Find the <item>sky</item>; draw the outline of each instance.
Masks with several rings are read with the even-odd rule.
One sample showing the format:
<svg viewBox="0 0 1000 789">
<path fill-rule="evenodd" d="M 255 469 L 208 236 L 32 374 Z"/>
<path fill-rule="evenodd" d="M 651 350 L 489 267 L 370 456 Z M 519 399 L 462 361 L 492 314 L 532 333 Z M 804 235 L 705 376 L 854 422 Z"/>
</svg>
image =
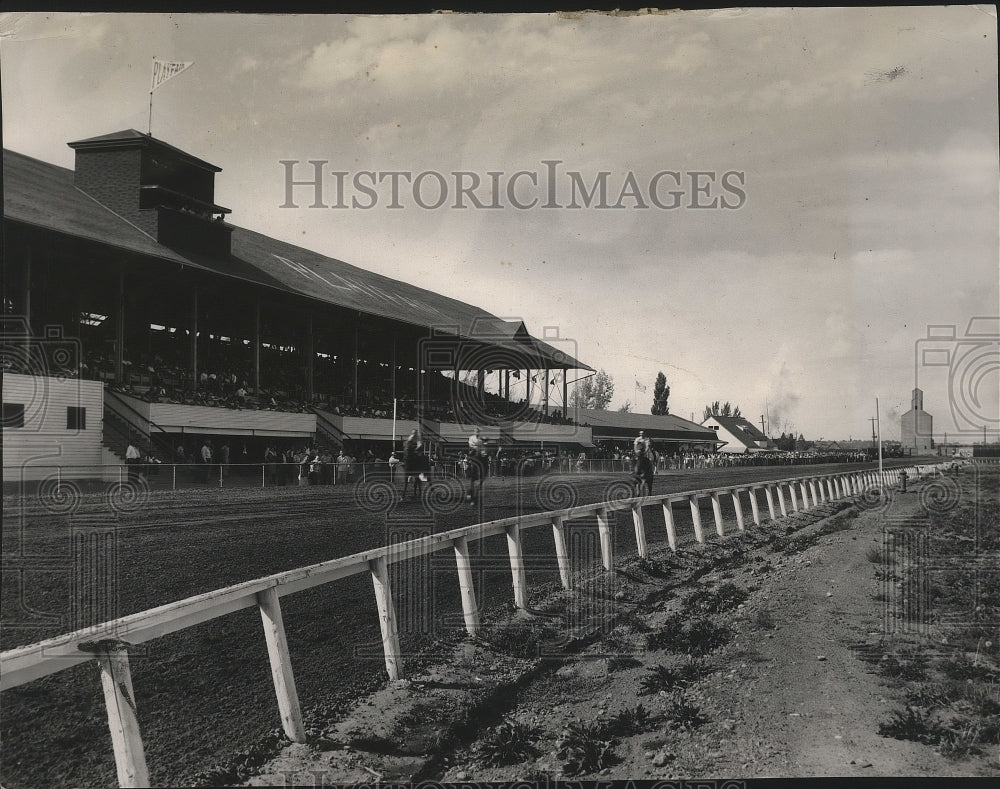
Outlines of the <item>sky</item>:
<svg viewBox="0 0 1000 789">
<path fill-rule="evenodd" d="M 913 386 L 921 386 L 939 440 L 998 433 L 1000 258 L 996 7 L 994 6 L 717 10 L 622 16 L 602 14 L 373 16 L 17 13 L 0 16 L 3 147 L 72 168 L 71 141 L 134 127 L 217 165 L 216 202 L 232 209 L 233 223 L 464 301 L 553 337 L 576 357 L 614 376 L 614 406 L 649 411 L 657 371 L 668 376 L 671 412 L 698 421 L 707 402 L 730 401 L 757 425 L 766 413 L 769 432 L 793 431 L 813 440 L 870 437 L 877 396 L 883 439 L 897 439 Z M 156 90 L 148 126 L 152 58 L 194 64 Z M 321 161 L 322 191 L 285 182 L 313 178 L 312 160 Z"/>
</svg>

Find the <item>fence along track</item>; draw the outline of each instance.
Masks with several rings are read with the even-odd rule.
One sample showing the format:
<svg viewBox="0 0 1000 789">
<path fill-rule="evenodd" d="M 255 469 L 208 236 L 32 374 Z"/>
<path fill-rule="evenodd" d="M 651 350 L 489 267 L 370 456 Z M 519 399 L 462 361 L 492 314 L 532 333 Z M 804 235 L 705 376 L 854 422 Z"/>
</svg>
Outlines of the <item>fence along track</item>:
<svg viewBox="0 0 1000 789">
<path fill-rule="evenodd" d="M 305 742 L 305 733 L 282 618 L 280 597 L 365 572 L 371 574 L 389 680 L 402 677 L 403 662 L 389 582 L 388 565 L 450 548 L 454 551 L 465 625 L 468 633 L 475 636 L 481 623 L 470 569 L 469 542 L 501 534 L 506 534 L 515 606 L 524 607 L 527 601 L 525 566 L 520 537 L 522 530 L 550 525 L 561 583 L 568 590 L 573 582 L 565 536 L 565 522 L 596 516 L 604 568 L 612 571 L 614 564 L 608 514 L 614 510 L 631 510 L 639 556 L 647 556 L 643 507 L 662 505 L 669 547 L 677 549 L 673 505 L 682 501 L 690 505 L 696 541 L 705 542 L 698 500 L 711 497 L 716 532 L 725 537 L 721 504 L 729 498 L 740 531 L 744 529 L 743 494 L 750 498 L 752 523 L 760 525 L 762 516 L 757 492 L 764 489 L 769 519 L 777 520 L 773 493 L 777 492 L 783 518 L 787 513 L 784 494 L 788 490 L 794 511 L 799 511 L 799 493 L 805 510 L 827 501 L 849 499 L 896 485 L 899 471 L 904 470 L 912 480 L 937 472 L 948 463 L 879 471 L 856 471 L 749 483 L 609 501 L 486 522 L 338 558 L 208 592 L 37 643 L 0 653 L 0 690 L 6 690 L 94 659 L 99 663 L 119 783 L 122 787 L 144 787 L 149 783 L 129 665 L 127 648 L 255 605 L 260 611 L 283 731 L 294 742 Z"/>
</svg>

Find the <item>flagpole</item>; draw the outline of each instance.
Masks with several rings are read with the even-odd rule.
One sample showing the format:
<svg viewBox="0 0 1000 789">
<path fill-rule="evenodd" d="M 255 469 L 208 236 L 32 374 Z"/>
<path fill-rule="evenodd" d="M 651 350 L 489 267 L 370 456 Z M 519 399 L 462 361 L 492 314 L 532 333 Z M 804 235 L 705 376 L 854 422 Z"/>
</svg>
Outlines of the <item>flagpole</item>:
<svg viewBox="0 0 1000 789">
<path fill-rule="evenodd" d="M 151 88 L 149 94 L 149 109 L 147 131 L 147 135 L 151 137 L 151 129 L 152 109 L 154 86 L 151 78 Z M 152 60 L 152 66 L 151 73 L 155 72 L 156 55 L 153 55 Z"/>
</svg>

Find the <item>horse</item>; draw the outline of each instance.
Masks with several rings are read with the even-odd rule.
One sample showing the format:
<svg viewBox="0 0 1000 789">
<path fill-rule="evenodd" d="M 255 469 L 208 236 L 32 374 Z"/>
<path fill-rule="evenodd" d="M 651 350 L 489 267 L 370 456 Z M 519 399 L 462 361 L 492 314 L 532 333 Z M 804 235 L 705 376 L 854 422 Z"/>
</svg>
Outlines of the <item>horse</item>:
<svg viewBox="0 0 1000 789">
<path fill-rule="evenodd" d="M 421 483 L 426 480 L 425 473 L 429 470 L 426 456 L 424 455 L 422 442 L 415 430 L 407 441 L 406 446 L 403 465 L 404 469 L 404 477 L 403 498 L 405 499 L 408 486 L 411 479 L 413 480 L 413 489 L 415 497 L 419 498 L 421 493 Z"/>
<path fill-rule="evenodd" d="M 641 495 L 641 490 L 644 483 L 646 491 L 646 495 L 652 495 L 652 489 L 654 473 L 654 468 L 648 452 L 640 452 L 637 456 L 632 476 L 633 482 L 635 489 L 636 495 Z"/>
<path fill-rule="evenodd" d="M 468 461 L 466 473 L 469 480 L 469 487 L 466 499 L 470 504 L 474 504 L 479 503 L 485 478 L 487 474 L 487 467 L 488 459 L 485 454 L 470 450 L 468 457 Z"/>
</svg>

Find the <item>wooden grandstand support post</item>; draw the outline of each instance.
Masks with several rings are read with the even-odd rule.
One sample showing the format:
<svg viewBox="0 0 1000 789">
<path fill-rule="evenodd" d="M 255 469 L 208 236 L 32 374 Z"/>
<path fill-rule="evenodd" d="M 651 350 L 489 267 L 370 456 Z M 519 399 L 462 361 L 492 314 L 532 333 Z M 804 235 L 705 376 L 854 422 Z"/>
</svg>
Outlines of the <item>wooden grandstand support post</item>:
<svg viewBox="0 0 1000 789">
<path fill-rule="evenodd" d="M 452 543 L 454 550 L 459 581 L 464 620 L 467 633 L 471 636 L 476 636 L 480 628 L 480 617 L 476 597 L 467 538 L 463 535 L 454 539 Z"/>
<path fill-rule="evenodd" d="M 117 384 L 122 386 L 123 382 L 125 323 L 125 282 L 124 263 L 119 259 L 118 264 L 118 275 L 115 302 L 115 354 L 114 358 L 115 378 Z"/>
<path fill-rule="evenodd" d="M 382 557 L 377 557 L 368 561 L 372 579 L 378 612 L 386 668 L 389 680 L 396 680 L 402 678 L 403 664 L 395 612 L 392 599 L 386 560 Z"/>
<path fill-rule="evenodd" d="M 787 512 L 784 493 L 784 487 L 780 483 L 775 486 L 777 493 L 778 501 L 782 517 L 787 517 Z"/>
<path fill-rule="evenodd" d="M 597 512 L 597 519 L 603 568 L 607 571 L 612 571 L 614 566 L 613 559 L 613 543 L 610 526 L 609 517 L 609 511 L 606 509 L 602 509 Z"/>
<path fill-rule="evenodd" d="M 757 489 L 752 487 L 748 489 L 748 493 L 751 505 L 752 517 L 755 525 L 760 525 L 761 521 L 760 516 L 759 504 L 757 498 Z"/>
<path fill-rule="evenodd" d="M 271 671 L 282 727 L 287 737 L 293 742 L 304 743 L 306 738 L 295 682 L 279 599 L 276 587 L 271 587 L 257 593 L 257 601 L 261 616 Z"/>
<path fill-rule="evenodd" d="M 769 513 L 769 519 L 772 521 L 776 520 L 775 511 L 773 492 L 771 486 L 764 487 L 766 501 Z"/>
<path fill-rule="evenodd" d="M 358 379 L 359 357 L 359 328 L 358 323 L 361 319 L 360 311 L 357 313 L 354 331 L 353 361 L 352 384 L 352 403 L 355 407 L 358 402 Z M 420 381 L 420 360 L 418 359 L 416 368 L 418 379 Z M 418 384 L 418 401 L 422 396 L 420 393 Z"/>
<path fill-rule="evenodd" d="M 519 526 L 516 522 L 506 526 L 505 529 L 512 577 L 515 606 L 520 609 L 527 609 L 527 589 L 525 568 Z"/>
<path fill-rule="evenodd" d="M 703 544 L 705 541 L 701 519 L 698 497 L 697 495 L 692 495 L 688 497 L 696 541 Z"/>
<path fill-rule="evenodd" d="M 562 417 L 565 419 L 568 413 L 568 395 L 567 368 L 562 368 Z"/>
<path fill-rule="evenodd" d="M 311 404 L 314 398 L 314 376 L 315 358 L 314 335 L 314 317 L 311 310 L 307 312 L 306 319 L 305 356 L 306 356 L 305 373 L 305 386 L 306 400 Z"/>
<path fill-rule="evenodd" d="M 544 410 L 543 412 L 545 416 L 549 416 L 549 406 L 550 374 L 549 366 L 546 366 L 544 372 L 545 372 L 544 381 Z"/>
<path fill-rule="evenodd" d="M 198 359 L 198 301 L 199 291 L 198 284 L 195 282 L 191 295 L 190 336 L 190 363 L 192 390 L 197 391 L 199 382 Z"/>
<path fill-rule="evenodd" d="M 253 378 L 254 396 L 259 398 L 260 394 L 261 347 L 261 304 L 259 296 L 255 301 L 254 324 L 253 355 Z"/>
<path fill-rule="evenodd" d="M 641 503 L 632 505 L 632 511 L 637 547 L 637 552 L 640 557 L 644 558 L 648 558 L 648 551 Z"/>
<path fill-rule="evenodd" d="M 745 529 L 745 525 L 739 489 L 732 490 L 732 496 L 738 530 L 743 532 Z"/>
<path fill-rule="evenodd" d="M 565 517 L 558 516 L 552 520 L 552 526 L 556 557 L 559 570 L 561 584 L 564 589 L 568 590 L 572 588 L 572 580 L 569 557 L 565 533 Z"/>
<path fill-rule="evenodd" d="M 97 654 L 115 761 L 118 781 L 121 787 L 151 787 L 139 725 L 126 645 L 112 642 L 102 645 Z"/>
<path fill-rule="evenodd" d="M 662 503 L 665 526 L 667 534 L 668 545 L 672 551 L 676 552 L 676 530 L 672 507 L 674 499 L 666 499 Z"/>
<path fill-rule="evenodd" d="M 711 493 L 711 498 L 714 518 L 716 530 L 719 537 L 724 537 L 725 533 L 721 509 L 720 495 L 717 491 Z"/>
</svg>

